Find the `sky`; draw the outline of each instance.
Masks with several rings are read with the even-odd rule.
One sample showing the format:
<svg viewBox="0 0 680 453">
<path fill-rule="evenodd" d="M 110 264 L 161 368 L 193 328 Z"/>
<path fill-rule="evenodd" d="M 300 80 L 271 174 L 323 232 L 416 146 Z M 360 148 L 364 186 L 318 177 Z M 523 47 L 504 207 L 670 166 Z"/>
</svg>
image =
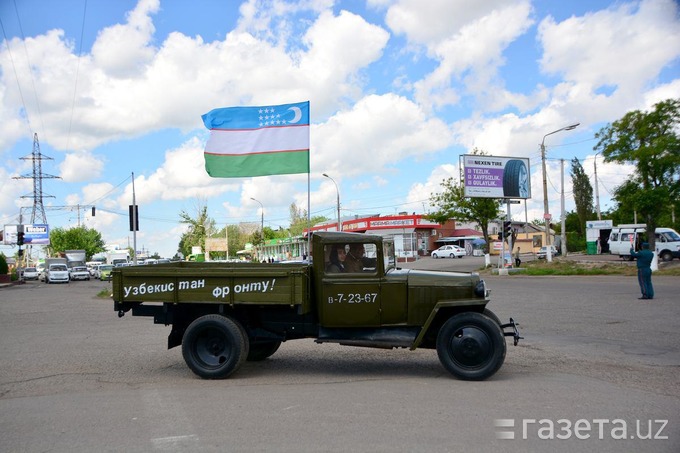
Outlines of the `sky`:
<svg viewBox="0 0 680 453">
<path fill-rule="evenodd" d="M 199 207 L 206 206 L 217 227 L 248 221 L 275 229 L 289 227 L 292 202 L 314 215 L 335 219 L 338 184 L 342 217 L 433 212 L 430 197 L 447 177 L 459 177 L 459 157 L 478 149 L 494 156 L 530 158 L 532 199 L 511 208 L 514 221 L 543 219 L 541 143 L 545 143 L 549 212 L 559 220 L 563 191 L 566 212 L 574 210 L 569 163 L 578 158 L 595 188 L 594 171 L 596 164 L 601 211 L 613 208 L 612 191 L 627 178 L 633 167 L 604 163 L 594 150 L 597 131 L 632 110 L 649 110 L 658 101 L 680 97 L 680 3 L 674 0 L 615 1 L 421 0 L 192 0 L 7 0 L 0 2 L 2 33 L 0 51 L 0 226 L 30 221 L 34 180 L 15 178 L 32 173 L 31 155 L 37 133 L 43 174 L 54 176 L 41 182 L 49 228 L 83 226 L 100 231 L 106 244 L 132 245 L 127 214 L 134 193 L 139 209 L 137 248 L 172 258 L 186 226 L 178 215 L 183 211 L 195 217 Z M 209 177 L 205 170 L 203 152 L 208 135 L 200 115 L 219 107 L 271 105 L 310 101 L 311 173 L 231 179 Z M 17 252 L 13 246 L 0 246 L 8 257 Z M 549 133 L 579 122 L 575 130 Z M 564 189 L 561 181 L 564 160 Z"/>
</svg>

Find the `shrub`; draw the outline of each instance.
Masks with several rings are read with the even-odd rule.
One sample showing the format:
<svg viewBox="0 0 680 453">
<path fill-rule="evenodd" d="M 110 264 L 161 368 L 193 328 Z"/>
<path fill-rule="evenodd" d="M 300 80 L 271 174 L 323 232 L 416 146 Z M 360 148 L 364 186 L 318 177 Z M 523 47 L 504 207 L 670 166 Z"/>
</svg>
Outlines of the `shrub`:
<svg viewBox="0 0 680 453">
<path fill-rule="evenodd" d="M 2 253 L 0 253 L 0 275 L 4 275 L 8 274 L 9 270 L 5 255 Z"/>
</svg>

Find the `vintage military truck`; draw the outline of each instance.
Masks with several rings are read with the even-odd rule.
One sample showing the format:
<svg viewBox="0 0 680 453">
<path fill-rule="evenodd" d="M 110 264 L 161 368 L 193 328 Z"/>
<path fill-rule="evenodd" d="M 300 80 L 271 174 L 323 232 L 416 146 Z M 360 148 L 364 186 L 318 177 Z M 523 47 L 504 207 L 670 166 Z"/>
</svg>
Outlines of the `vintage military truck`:
<svg viewBox="0 0 680 453">
<path fill-rule="evenodd" d="M 168 340 L 168 349 L 181 345 L 186 364 L 198 376 L 209 379 L 225 378 L 237 370 L 245 360 L 256 361 L 263 360 L 275 353 L 283 341 L 314 337 L 317 343 L 338 343 L 344 345 L 384 348 L 436 349 L 441 363 L 453 376 L 468 380 L 483 380 L 495 374 L 503 363 L 506 352 L 505 336 L 513 336 L 515 346 L 521 337 L 512 318 L 505 325 L 487 308 L 488 290 L 478 274 L 399 269 L 396 265 L 393 241 L 376 235 L 326 232 L 312 235 L 312 262 L 259 264 L 255 263 L 185 262 L 115 268 L 112 278 L 114 306 L 120 317 L 130 310 L 133 316 L 153 316 L 155 324 L 172 325 Z"/>
</svg>

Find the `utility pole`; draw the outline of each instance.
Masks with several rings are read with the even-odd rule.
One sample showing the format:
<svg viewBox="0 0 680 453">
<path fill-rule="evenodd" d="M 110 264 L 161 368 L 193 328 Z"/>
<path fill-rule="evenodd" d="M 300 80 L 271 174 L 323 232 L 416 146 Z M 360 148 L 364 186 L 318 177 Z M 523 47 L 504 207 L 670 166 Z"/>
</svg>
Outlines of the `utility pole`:
<svg viewBox="0 0 680 453">
<path fill-rule="evenodd" d="M 544 135 L 541 145 L 541 150 L 543 181 L 544 210 L 545 233 L 547 250 L 546 258 L 548 262 L 552 262 L 552 257 L 550 245 L 550 228 L 549 228 L 551 216 L 549 210 L 547 188 L 546 156 L 545 139 L 548 136 L 564 130 L 573 130 L 581 123 L 576 123 L 571 125 L 561 128 Z"/>
<path fill-rule="evenodd" d="M 567 256 L 566 222 L 565 201 L 565 195 L 564 172 L 564 159 L 561 159 L 561 216 L 561 248 L 562 256 Z"/>
</svg>

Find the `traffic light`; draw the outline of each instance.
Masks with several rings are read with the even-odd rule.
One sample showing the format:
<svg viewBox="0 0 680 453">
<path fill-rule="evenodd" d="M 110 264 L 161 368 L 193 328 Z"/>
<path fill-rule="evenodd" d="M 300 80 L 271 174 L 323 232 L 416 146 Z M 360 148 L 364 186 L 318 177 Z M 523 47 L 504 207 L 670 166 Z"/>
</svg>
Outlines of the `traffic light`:
<svg viewBox="0 0 680 453">
<path fill-rule="evenodd" d="M 511 236 L 512 229 L 511 225 L 512 225 L 511 221 L 504 221 L 503 224 L 503 236 L 507 238 Z"/>
<path fill-rule="evenodd" d="M 95 206 L 92 206 L 91 211 L 91 216 L 94 217 L 95 217 L 96 210 Z"/>
<path fill-rule="evenodd" d="M 20 246 L 24 245 L 24 233 L 23 231 L 19 231 L 18 233 L 17 231 L 17 245 Z"/>
</svg>

